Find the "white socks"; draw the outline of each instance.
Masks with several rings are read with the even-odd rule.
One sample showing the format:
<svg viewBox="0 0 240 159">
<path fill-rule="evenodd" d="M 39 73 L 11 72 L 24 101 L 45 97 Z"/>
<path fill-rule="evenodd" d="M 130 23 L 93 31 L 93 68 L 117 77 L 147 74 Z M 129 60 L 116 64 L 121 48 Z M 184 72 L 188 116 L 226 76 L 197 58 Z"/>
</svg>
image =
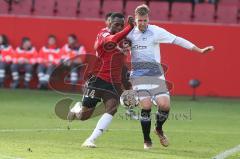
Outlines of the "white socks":
<svg viewBox="0 0 240 159">
<path fill-rule="evenodd" d="M 74 107 L 71 108 L 70 112 L 76 113 L 80 113 L 80 112 L 82 108 L 82 103 L 81 102 L 77 102 L 74 106 Z"/>
<path fill-rule="evenodd" d="M 113 118 L 113 116 L 107 113 L 104 113 L 100 119 L 99 120 L 96 126 L 96 127 L 89 138 L 87 140 L 94 142 L 103 132 L 104 131 L 106 130 L 108 126 L 111 122 Z"/>
</svg>

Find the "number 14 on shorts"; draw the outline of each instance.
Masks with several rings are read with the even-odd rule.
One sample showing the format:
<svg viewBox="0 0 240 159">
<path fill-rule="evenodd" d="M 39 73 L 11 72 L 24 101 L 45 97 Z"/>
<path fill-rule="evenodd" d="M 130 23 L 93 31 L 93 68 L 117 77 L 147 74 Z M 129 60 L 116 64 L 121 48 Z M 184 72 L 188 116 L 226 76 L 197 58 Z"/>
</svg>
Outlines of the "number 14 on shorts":
<svg viewBox="0 0 240 159">
<path fill-rule="evenodd" d="M 84 92 L 84 96 L 92 98 L 95 98 L 95 93 L 96 91 L 92 89 L 87 89 L 85 93 Z"/>
</svg>

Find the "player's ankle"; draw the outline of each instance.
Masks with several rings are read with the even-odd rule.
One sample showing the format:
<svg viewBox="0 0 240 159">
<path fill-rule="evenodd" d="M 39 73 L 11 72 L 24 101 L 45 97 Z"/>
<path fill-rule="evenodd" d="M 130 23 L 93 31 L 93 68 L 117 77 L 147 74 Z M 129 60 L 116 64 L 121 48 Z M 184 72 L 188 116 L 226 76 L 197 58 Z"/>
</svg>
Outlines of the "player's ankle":
<svg viewBox="0 0 240 159">
<path fill-rule="evenodd" d="M 149 138 L 145 138 L 144 141 L 144 143 L 152 143 L 152 141 L 150 137 Z"/>
<path fill-rule="evenodd" d="M 163 132 L 163 131 L 162 127 L 155 127 L 155 129 L 158 133 L 162 134 Z"/>
</svg>

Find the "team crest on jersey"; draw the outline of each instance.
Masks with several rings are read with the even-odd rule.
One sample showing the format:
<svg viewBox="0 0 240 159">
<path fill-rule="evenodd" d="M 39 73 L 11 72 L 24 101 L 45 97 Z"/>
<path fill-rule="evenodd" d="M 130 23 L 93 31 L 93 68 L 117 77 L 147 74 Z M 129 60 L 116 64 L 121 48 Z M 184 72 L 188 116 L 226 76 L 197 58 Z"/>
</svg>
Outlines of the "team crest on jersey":
<svg viewBox="0 0 240 159">
<path fill-rule="evenodd" d="M 147 37 L 143 37 L 142 40 L 145 41 L 147 40 Z"/>
</svg>

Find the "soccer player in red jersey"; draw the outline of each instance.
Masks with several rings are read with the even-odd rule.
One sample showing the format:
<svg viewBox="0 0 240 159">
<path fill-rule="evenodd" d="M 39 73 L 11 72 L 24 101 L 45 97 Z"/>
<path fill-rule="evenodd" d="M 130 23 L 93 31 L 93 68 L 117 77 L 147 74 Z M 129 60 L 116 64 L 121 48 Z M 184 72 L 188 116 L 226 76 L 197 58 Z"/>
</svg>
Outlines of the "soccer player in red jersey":
<svg viewBox="0 0 240 159">
<path fill-rule="evenodd" d="M 123 39 L 120 45 L 122 46 L 118 48 L 126 55 L 125 58 L 125 65 L 123 66 L 122 75 L 122 83 L 124 90 L 129 90 L 131 87 L 131 83 L 129 81 L 129 77 L 128 75 L 130 71 L 128 67 L 131 67 L 126 65 L 129 64 L 130 64 L 130 56 L 131 44 L 129 40 L 125 39 Z M 138 115 L 136 115 L 136 113 L 133 109 L 133 107 L 126 107 L 126 113 L 124 113 L 132 119 L 137 120 L 138 120 Z M 105 17 L 105 21 L 106 27 L 101 30 L 105 30 L 109 28 L 110 20 L 111 15 L 115 12 L 108 12 Z"/>
<path fill-rule="evenodd" d="M 79 44 L 77 36 L 74 34 L 70 34 L 68 37 L 67 44 L 64 45 L 61 50 L 61 60 L 66 66 L 70 66 L 71 68 L 70 77 L 70 81 L 74 88 L 75 85 L 77 85 L 79 78 L 79 71 L 76 67 L 78 64 L 79 66 L 79 61 L 72 60 L 75 58 L 80 55 L 83 55 L 87 53 L 85 47 L 83 45 Z"/>
<path fill-rule="evenodd" d="M 39 81 L 38 88 L 42 89 L 46 89 L 48 88 L 48 84 L 49 78 L 51 74 L 58 64 L 59 64 L 60 60 L 60 49 L 57 45 L 56 37 L 53 35 L 49 35 L 47 45 L 43 46 L 40 50 L 38 56 L 38 62 L 37 73 Z"/>
<path fill-rule="evenodd" d="M 28 37 L 25 37 L 22 39 L 21 46 L 17 47 L 14 54 L 13 64 L 11 65 L 11 69 L 13 80 L 12 84 L 11 85 L 12 88 L 17 88 L 19 85 L 19 73 L 22 69 L 23 70 L 25 71 L 24 80 L 24 86 L 25 88 L 29 88 L 29 83 L 32 77 L 33 67 L 35 63 L 36 65 L 37 59 L 37 54 L 38 54 L 35 48 L 34 46 L 33 48 L 31 41 Z"/>
<path fill-rule="evenodd" d="M 0 37 L 0 88 L 4 86 L 4 82 L 6 71 L 7 68 L 10 67 L 10 66 L 12 62 L 13 56 L 13 52 L 14 52 L 12 47 L 10 46 L 12 45 L 9 45 L 7 36 L 3 34 L 1 34 Z"/>
<path fill-rule="evenodd" d="M 97 37 L 95 45 L 96 53 L 99 60 L 96 70 L 89 79 L 86 84 L 87 85 L 85 89 L 84 94 L 81 105 L 73 107 L 69 112 L 68 117 L 69 120 L 77 119 L 82 120 L 86 120 L 90 118 L 98 102 L 104 101 L 105 108 L 105 112 L 99 120 L 94 130 L 88 139 L 83 143 L 82 147 L 96 147 L 94 141 L 106 130 L 108 126 L 111 122 L 114 115 L 117 111 L 117 108 L 119 104 L 120 96 L 122 92 L 121 83 L 122 83 L 122 79 L 121 75 L 124 62 L 124 55 L 118 44 L 125 38 L 127 34 L 131 31 L 134 26 L 134 19 L 131 17 L 128 18 L 128 24 L 124 29 L 124 15 L 120 13 L 113 13 L 110 19 L 110 23 L 108 29 L 101 30 Z"/>
</svg>

